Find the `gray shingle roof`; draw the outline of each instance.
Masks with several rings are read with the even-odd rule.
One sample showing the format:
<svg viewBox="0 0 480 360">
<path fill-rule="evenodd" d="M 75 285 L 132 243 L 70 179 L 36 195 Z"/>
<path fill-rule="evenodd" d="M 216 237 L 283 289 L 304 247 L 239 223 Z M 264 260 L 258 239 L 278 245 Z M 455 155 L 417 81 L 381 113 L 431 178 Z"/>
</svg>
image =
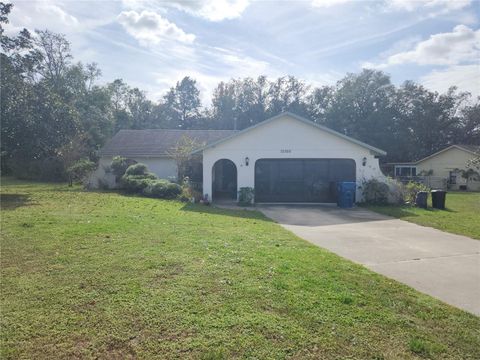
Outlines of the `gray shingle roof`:
<svg viewBox="0 0 480 360">
<path fill-rule="evenodd" d="M 148 130 L 120 130 L 100 151 L 100 156 L 115 156 L 119 155 L 128 157 L 141 156 L 153 157 L 158 156 L 168 156 L 173 148 L 184 135 L 197 141 L 201 147 L 230 136 L 237 132 L 233 130 L 187 130 L 165 129 L 150 129 Z"/>
</svg>

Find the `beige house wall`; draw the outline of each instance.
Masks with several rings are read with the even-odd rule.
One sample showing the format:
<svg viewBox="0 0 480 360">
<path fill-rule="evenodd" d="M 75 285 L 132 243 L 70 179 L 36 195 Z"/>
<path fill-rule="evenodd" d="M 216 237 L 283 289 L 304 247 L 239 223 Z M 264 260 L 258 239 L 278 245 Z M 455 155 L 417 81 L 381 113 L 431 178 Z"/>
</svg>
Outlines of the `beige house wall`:
<svg viewBox="0 0 480 360">
<path fill-rule="evenodd" d="M 418 175 L 423 171 L 428 172 L 429 170 L 433 170 L 432 177 L 441 177 L 448 180 L 450 176 L 450 172 L 456 169 L 466 170 L 466 162 L 475 156 L 471 153 L 455 148 L 451 148 L 432 157 L 419 162 L 416 166 Z M 468 190 L 476 191 L 480 190 L 480 181 L 476 181 L 472 179 L 468 181 Z M 458 190 L 460 185 L 467 185 L 467 180 L 462 177 L 461 174 L 457 174 L 457 185 L 452 185 L 451 189 Z"/>
</svg>

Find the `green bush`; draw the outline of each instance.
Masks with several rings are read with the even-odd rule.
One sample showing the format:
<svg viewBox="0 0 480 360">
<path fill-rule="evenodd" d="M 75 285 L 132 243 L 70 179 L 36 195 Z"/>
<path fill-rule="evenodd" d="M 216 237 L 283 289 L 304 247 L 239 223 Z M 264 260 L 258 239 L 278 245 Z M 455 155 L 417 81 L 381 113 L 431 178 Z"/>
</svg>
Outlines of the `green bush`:
<svg viewBox="0 0 480 360">
<path fill-rule="evenodd" d="M 254 189 L 251 187 L 241 187 L 238 192 L 238 204 L 242 206 L 249 206 L 253 204 L 254 198 Z"/>
<path fill-rule="evenodd" d="M 147 186 L 143 189 L 143 193 L 145 196 L 157 198 L 171 199 L 175 198 L 181 194 L 182 188 L 178 184 L 167 181 L 169 180 L 160 179 L 155 180 L 150 180 Z"/>
<path fill-rule="evenodd" d="M 131 175 L 138 176 L 145 175 L 149 174 L 148 169 L 146 165 L 141 163 L 137 163 L 135 164 L 130 166 L 126 169 L 125 174 L 126 175 Z"/>
<path fill-rule="evenodd" d="M 362 184 L 361 188 L 362 188 L 364 202 L 371 204 L 387 204 L 388 202 L 389 188 L 387 184 L 379 181 L 375 179 L 370 179 Z"/>
<path fill-rule="evenodd" d="M 125 173 L 128 167 L 137 163 L 135 160 L 119 156 L 115 156 L 112 160 L 110 167 L 112 171 L 115 176 L 118 182 Z"/>
<path fill-rule="evenodd" d="M 202 193 L 193 187 L 191 182 L 190 181 L 189 177 L 185 177 L 182 183 L 181 190 L 180 200 L 186 202 L 190 201 L 199 202 L 202 198 Z"/>
<path fill-rule="evenodd" d="M 412 182 L 408 182 L 404 187 L 404 199 L 407 204 L 414 204 L 418 192 L 423 191 L 427 192 L 427 194 L 428 194 L 430 190 L 426 185 L 420 183 Z"/>
<path fill-rule="evenodd" d="M 88 176 L 91 172 L 95 170 L 97 164 L 87 159 L 80 159 L 71 166 L 67 168 L 67 176 L 68 174 L 70 185 L 74 182 L 83 182 Z"/>
<path fill-rule="evenodd" d="M 156 176 L 152 174 L 148 174 L 146 175 L 126 175 L 122 176 L 121 181 L 120 179 L 121 188 L 130 193 L 143 193 L 143 190 L 155 180 L 156 180 Z"/>
</svg>

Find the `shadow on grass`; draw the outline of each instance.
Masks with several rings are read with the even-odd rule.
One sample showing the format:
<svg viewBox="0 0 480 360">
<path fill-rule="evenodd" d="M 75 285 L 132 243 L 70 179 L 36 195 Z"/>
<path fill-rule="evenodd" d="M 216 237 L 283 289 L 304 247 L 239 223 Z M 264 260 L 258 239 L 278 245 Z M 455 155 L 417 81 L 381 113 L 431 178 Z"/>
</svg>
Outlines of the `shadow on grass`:
<svg viewBox="0 0 480 360">
<path fill-rule="evenodd" d="M 226 209 L 217 207 L 210 205 L 208 206 L 200 204 L 185 203 L 185 205 L 181 209 L 182 211 L 202 213 L 214 215 L 228 216 L 233 217 L 251 219 L 255 219 L 263 221 L 272 222 L 272 220 L 268 218 L 258 211 L 246 210 L 241 208 L 237 209 Z"/>
<path fill-rule="evenodd" d="M 13 210 L 20 207 L 33 205 L 33 204 L 30 199 L 30 195 L 26 194 L 0 194 L 0 208 L 3 210 Z"/>
</svg>

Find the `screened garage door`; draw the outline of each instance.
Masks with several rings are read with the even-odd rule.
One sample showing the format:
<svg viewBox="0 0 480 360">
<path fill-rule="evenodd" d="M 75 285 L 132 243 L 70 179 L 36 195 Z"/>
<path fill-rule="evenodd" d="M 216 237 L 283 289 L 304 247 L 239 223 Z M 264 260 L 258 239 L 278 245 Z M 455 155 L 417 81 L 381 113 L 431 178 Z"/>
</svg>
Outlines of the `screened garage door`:
<svg viewBox="0 0 480 360">
<path fill-rule="evenodd" d="M 356 172 L 354 160 L 350 159 L 262 159 L 255 162 L 255 198 L 256 202 L 323 202 L 327 203 L 336 202 L 336 184 L 340 181 L 356 181 Z"/>
</svg>

